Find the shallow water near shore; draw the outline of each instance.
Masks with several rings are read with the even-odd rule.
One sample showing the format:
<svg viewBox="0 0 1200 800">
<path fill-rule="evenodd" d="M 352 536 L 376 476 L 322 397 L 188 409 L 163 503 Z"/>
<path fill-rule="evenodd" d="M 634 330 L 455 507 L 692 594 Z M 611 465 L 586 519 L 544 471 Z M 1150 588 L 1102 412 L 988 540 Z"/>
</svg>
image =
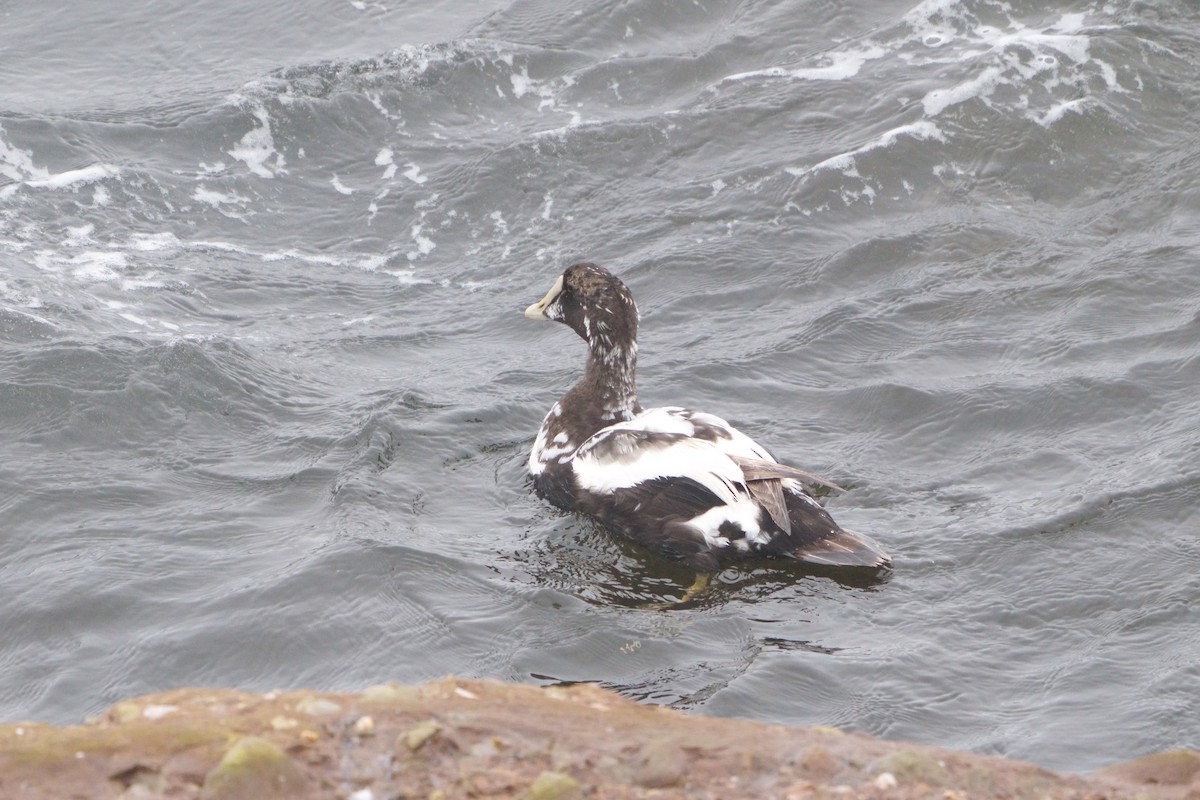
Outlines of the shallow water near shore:
<svg viewBox="0 0 1200 800">
<path fill-rule="evenodd" d="M 386 1 L 253 6 L 107 4 L 103 15 L 63 5 L 5 9 L 0 26 L 0 720 L 76 721 L 126 696 L 194 685 L 342 690 L 456 674 L 537 683 L 596 682 L 633 698 L 707 714 L 846 728 L 1083 771 L 1153 751 L 1200 744 L 1200 432 L 1200 13 L 1193 4 L 929 2 L 448 2 L 433 9 Z M 624 277 L 642 308 L 639 381 L 643 404 L 684 404 L 723 415 L 792 464 L 826 475 L 851 490 L 827 499 L 836 520 L 876 537 L 896 559 L 880 581 L 846 580 L 765 563 L 729 568 L 697 603 L 664 612 L 694 577 L 536 499 L 525 478 L 525 458 L 543 414 L 582 369 L 583 345 L 567 330 L 521 317 L 568 263 L 596 260 Z"/>
</svg>

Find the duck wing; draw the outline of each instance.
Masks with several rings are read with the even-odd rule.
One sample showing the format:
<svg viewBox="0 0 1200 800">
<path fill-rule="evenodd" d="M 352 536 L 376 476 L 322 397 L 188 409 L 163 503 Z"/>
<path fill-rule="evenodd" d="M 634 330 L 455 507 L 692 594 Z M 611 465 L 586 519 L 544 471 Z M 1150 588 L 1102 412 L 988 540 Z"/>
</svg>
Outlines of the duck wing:
<svg viewBox="0 0 1200 800">
<path fill-rule="evenodd" d="M 791 534 L 791 520 L 784 496 L 783 479 L 791 479 L 807 484 L 824 485 L 840 491 L 846 491 L 833 482 L 811 473 L 771 461 L 729 454 L 729 458 L 740 467 L 750 492 L 765 508 L 777 526 L 785 533 Z"/>
<path fill-rule="evenodd" d="M 771 461 L 745 457 L 730 453 L 730 457 L 741 469 L 747 481 L 759 481 L 788 478 L 796 480 L 809 485 L 822 485 L 845 493 L 844 488 L 833 482 L 816 474 Z"/>
</svg>

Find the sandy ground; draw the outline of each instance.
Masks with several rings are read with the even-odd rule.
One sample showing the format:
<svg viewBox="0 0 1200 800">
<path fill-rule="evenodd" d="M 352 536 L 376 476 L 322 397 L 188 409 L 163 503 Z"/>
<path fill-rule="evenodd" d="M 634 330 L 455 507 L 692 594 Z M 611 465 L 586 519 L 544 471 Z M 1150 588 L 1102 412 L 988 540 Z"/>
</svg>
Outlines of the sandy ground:
<svg viewBox="0 0 1200 800">
<path fill-rule="evenodd" d="M 383 685 L 353 695 L 301 691 L 260 694 L 214 689 L 179 690 L 121 702 L 80 726 L 57 727 L 36 723 L 0 724 L 0 798 L 224 799 L 335 798 L 346 800 L 393 800 L 399 798 L 528 798 L 532 800 L 579 798 L 935 798 L 939 800 L 982 800 L 986 798 L 1200 798 L 1200 753 L 1176 750 L 1117 765 L 1090 776 L 1063 776 L 1023 763 L 870 738 L 827 728 L 794 728 L 698 716 L 638 704 L 596 687 L 544 688 L 449 678 L 418 686 Z"/>
</svg>

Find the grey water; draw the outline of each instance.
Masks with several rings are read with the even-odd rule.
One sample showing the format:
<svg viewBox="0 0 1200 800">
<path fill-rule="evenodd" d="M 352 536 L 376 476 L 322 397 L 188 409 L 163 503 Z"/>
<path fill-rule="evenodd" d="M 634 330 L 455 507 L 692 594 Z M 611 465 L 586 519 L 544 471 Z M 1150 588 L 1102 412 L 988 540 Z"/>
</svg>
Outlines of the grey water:
<svg viewBox="0 0 1200 800">
<path fill-rule="evenodd" d="M 1083 771 L 1148 752 L 1200 744 L 1200 16 L 1195 2 L 931 0 L 556 0 L 69 4 L 59 1 L 0 8 L 0 719 L 74 723 L 124 697 L 189 685 L 342 690 L 456 674 L 541 684 L 592 681 L 632 698 L 704 714 L 838 727 Z M 848 486 L 827 505 L 842 525 L 874 535 L 894 556 L 894 570 L 880 581 L 854 581 L 769 563 L 728 567 L 699 602 L 663 611 L 693 576 L 537 499 L 525 479 L 525 458 L 543 414 L 582 369 L 583 345 L 567 330 L 521 317 L 567 264 L 599 261 L 625 278 L 642 307 L 639 382 L 644 405 L 682 404 L 725 416 L 787 461 Z"/>
</svg>

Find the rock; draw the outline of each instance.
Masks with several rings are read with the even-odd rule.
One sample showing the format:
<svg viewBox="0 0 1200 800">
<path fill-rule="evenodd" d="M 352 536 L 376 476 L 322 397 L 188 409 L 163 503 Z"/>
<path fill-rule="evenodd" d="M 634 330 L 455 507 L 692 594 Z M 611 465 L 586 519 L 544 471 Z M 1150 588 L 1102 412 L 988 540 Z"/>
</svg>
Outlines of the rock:
<svg viewBox="0 0 1200 800">
<path fill-rule="evenodd" d="M 871 782 L 874 787 L 882 791 L 896 788 L 898 785 L 898 781 L 892 773 L 888 772 L 882 772 Z"/>
<path fill-rule="evenodd" d="M 228 750 L 217 765 L 211 769 L 205 777 L 199 800 L 242 800 L 249 797 L 258 800 L 284 800 L 307 795 L 307 783 L 299 771 L 284 752 L 272 743 L 259 737 L 249 736 L 241 739 Z"/>
<path fill-rule="evenodd" d="M 361 737 L 372 736 L 375 734 L 375 724 L 373 718 L 365 715 L 356 720 L 354 726 L 354 730 L 357 735 Z"/>
<path fill-rule="evenodd" d="M 399 736 L 407 750 L 414 752 L 418 750 L 428 741 L 440 732 L 441 726 L 433 720 L 427 720 L 418 723 Z"/>
<path fill-rule="evenodd" d="M 179 710 L 179 706 L 164 704 L 153 704 L 145 707 L 142 711 L 142 715 L 145 719 L 152 720 L 160 719 Z"/>
<path fill-rule="evenodd" d="M 110 711 L 113 718 L 119 722 L 129 722 L 141 718 L 142 710 L 141 706 L 136 703 L 129 701 L 123 701 L 113 705 Z"/>
<path fill-rule="evenodd" d="M 686 756 L 678 746 L 661 739 L 652 739 L 642 749 L 633 772 L 634 782 L 647 788 L 664 788 L 677 785 L 683 778 Z"/>
<path fill-rule="evenodd" d="M 528 800 L 572 800 L 581 796 L 581 787 L 575 779 L 565 773 L 549 771 L 544 771 L 531 783 L 527 796 Z"/>
<path fill-rule="evenodd" d="M 296 704 L 295 709 L 297 713 L 306 714 L 312 716 L 321 716 L 332 715 L 340 713 L 342 708 L 339 704 L 322 698 L 313 697 L 309 696 L 302 699 Z"/>
</svg>

